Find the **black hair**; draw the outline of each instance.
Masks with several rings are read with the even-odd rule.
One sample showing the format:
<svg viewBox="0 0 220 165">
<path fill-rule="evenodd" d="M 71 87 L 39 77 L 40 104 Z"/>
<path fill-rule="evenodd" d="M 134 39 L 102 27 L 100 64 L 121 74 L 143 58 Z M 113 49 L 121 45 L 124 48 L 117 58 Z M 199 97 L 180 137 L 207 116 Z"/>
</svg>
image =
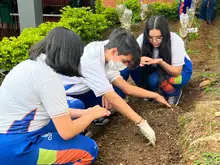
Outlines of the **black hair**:
<svg viewBox="0 0 220 165">
<path fill-rule="evenodd" d="M 118 52 L 118 55 L 131 55 L 132 57 L 132 65 L 131 63 L 128 67 L 129 69 L 133 69 L 140 65 L 141 50 L 135 38 L 132 34 L 128 32 L 124 29 L 120 28 L 116 28 L 118 29 L 113 30 L 109 37 L 109 42 L 105 45 L 105 49 L 117 48 Z"/>
<path fill-rule="evenodd" d="M 84 47 L 83 43 L 80 37 L 74 32 L 66 28 L 62 27 L 56 27 L 49 32 L 44 39 L 39 42 L 31 47 L 29 50 L 29 59 L 34 60 L 36 60 L 38 56 L 42 53 L 46 54 L 46 58 L 45 61 L 47 65 L 51 67 L 54 71 L 60 74 L 68 76 L 76 76 L 80 77 L 81 75 L 80 71 L 79 70 L 80 63 L 80 59 L 83 53 Z"/>
<path fill-rule="evenodd" d="M 162 37 L 162 41 L 159 47 L 158 46 L 159 54 L 159 58 L 162 58 L 166 63 L 171 64 L 171 56 L 172 58 L 171 49 L 171 40 L 170 31 L 169 27 L 168 22 L 164 16 L 152 16 L 146 21 L 143 37 L 143 42 L 141 50 L 142 52 L 142 56 L 146 56 L 152 58 L 153 54 L 153 46 L 149 41 L 149 31 L 155 29 L 160 30 Z M 142 69 L 142 87 L 146 89 L 148 89 L 147 81 L 148 77 L 147 76 L 151 73 L 155 71 L 155 67 L 152 67 L 152 65 L 145 65 Z M 156 70 L 158 73 L 159 77 L 158 92 L 160 92 L 160 87 L 162 82 L 168 78 L 168 76 L 167 72 L 162 69 L 159 65 L 157 65 Z"/>
</svg>

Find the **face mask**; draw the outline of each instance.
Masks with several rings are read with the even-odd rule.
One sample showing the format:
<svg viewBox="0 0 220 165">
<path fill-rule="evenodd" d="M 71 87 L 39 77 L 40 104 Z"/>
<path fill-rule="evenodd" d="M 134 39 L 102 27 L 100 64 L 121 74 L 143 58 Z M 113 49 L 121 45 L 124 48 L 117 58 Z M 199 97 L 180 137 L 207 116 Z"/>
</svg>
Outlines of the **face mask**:
<svg viewBox="0 0 220 165">
<path fill-rule="evenodd" d="M 124 69 L 128 67 L 127 66 L 123 64 L 123 63 L 119 61 L 115 63 L 114 61 L 110 60 L 108 63 L 108 67 L 115 70 L 119 71 Z"/>
<path fill-rule="evenodd" d="M 123 70 L 128 67 L 125 65 L 120 61 L 119 60 L 116 64 L 117 67 L 119 71 Z"/>
</svg>

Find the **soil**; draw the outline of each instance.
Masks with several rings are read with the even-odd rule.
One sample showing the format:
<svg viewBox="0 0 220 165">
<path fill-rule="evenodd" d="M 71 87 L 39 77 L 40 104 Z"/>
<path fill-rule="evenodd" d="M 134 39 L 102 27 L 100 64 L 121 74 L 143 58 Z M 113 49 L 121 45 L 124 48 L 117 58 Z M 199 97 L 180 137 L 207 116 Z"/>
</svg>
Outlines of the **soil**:
<svg viewBox="0 0 220 165">
<path fill-rule="evenodd" d="M 214 25 L 208 25 L 202 22 L 200 24 L 201 26 L 199 32 L 200 36 L 199 39 L 192 41 L 187 45 L 188 49 L 192 50 L 190 56 L 194 65 L 194 71 L 193 76 L 190 82 L 183 90 L 182 98 L 178 106 L 174 108 L 175 112 L 156 103 L 152 103 L 141 99 L 130 97 L 129 100 L 129 105 L 137 112 L 146 119 L 155 131 L 157 139 L 156 147 L 154 148 L 150 145 L 148 145 L 148 141 L 143 136 L 135 125 L 130 121 L 121 115 L 119 114 L 113 116 L 109 125 L 101 129 L 97 135 L 96 133 L 95 139 L 99 146 L 99 156 L 95 165 L 181 165 L 186 163 L 181 161 L 182 156 L 182 152 L 179 140 L 179 136 L 180 132 L 178 123 L 178 119 L 183 113 L 194 110 L 195 102 L 204 98 L 203 93 L 198 89 L 199 84 L 202 80 L 198 77 L 198 73 L 201 73 L 206 70 L 214 70 L 216 65 L 207 64 L 206 62 L 214 53 L 219 52 L 220 43 L 215 41 L 218 37 L 215 35 L 219 33 L 220 18 L 218 17 Z M 135 36 L 138 36 L 142 32 L 144 25 L 142 23 L 132 27 L 132 31 Z M 172 31 L 178 31 L 178 23 L 171 23 L 171 27 Z M 207 48 L 207 40 L 212 47 L 211 50 Z"/>
<path fill-rule="evenodd" d="M 129 120 L 122 116 L 118 114 L 112 118 L 111 122 L 100 135 L 95 138 L 100 148 L 100 153 L 96 165 L 177 165 L 181 164 L 181 149 L 179 141 L 179 135 L 178 116 L 182 113 L 189 111 L 194 104 L 194 101 L 198 98 L 200 98 L 200 93 L 193 84 L 190 83 L 183 91 L 182 99 L 178 107 L 175 107 L 175 112 L 156 103 L 147 102 L 142 99 L 130 98 L 129 105 L 134 109 L 142 116 L 147 119 L 149 123 L 156 132 L 157 140 L 156 147 L 154 148 L 148 145 L 148 142 L 139 131 L 137 127 Z"/>
</svg>

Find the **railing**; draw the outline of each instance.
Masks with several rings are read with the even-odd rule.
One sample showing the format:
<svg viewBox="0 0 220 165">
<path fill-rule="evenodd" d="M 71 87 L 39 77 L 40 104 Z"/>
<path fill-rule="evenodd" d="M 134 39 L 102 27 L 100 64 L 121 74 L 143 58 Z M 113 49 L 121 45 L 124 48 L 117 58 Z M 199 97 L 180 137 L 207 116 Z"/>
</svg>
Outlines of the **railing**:
<svg viewBox="0 0 220 165">
<path fill-rule="evenodd" d="M 60 17 L 62 15 L 58 14 L 43 14 L 44 17 Z M 9 15 L 14 16 L 19 16 L 19 14 L 17 13 L 12 13 Z"/>
</svg>

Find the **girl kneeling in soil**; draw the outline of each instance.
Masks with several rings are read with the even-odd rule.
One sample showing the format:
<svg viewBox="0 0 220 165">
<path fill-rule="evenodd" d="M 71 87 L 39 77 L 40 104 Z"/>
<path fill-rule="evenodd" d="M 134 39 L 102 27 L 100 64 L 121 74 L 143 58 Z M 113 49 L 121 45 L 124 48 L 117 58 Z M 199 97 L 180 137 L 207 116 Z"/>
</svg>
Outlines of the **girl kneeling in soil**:
<svg viewBox="0 0 220 165">
<path fill-rule="evenodd" d="M 110 112 L 105 109 L 98 106 L 92 108 L 84 111 L 68 109 L 65 91 L 61 80 L 59 74 L 70 76 L 80 76 L 79 69 L 80 59 L 83 53 L 83 44 L 79 36 L 70 30 L 62 27 L 58 27 L 49 32 L 45 38 L 29 50 L 29 59 L 22 62 L 12 69 L 3 82 L 0 88 L 0 144 L 1 148 L 0 153 L 0 164 L 15 165 L 13 164 L 24 165 L 47 164 L 70 164 L 87 165 L 91 163 L 96 159 L 98 150 L 95 142 L 91 139 L 82 135 L 77 135 L 81 132 L 95 119 L 109 115 Z M 73 121 L 71 118 L 78 118 Z"/>
<path fill-rule="evenodd" d="M 182 89 L 189 81 L 191 77 L 192 73 L 192 62 L 187 54 L 185 49 L 183 40 L 176 34 L 170 31 L 169 27 L 168 22 L 163 16 L 153 16 L 146 21 L 146 26 L 144 30 L 144 33 L 139 36 L 137 40 L 142 50 L 142 55 L 141 60 L 140 67 L 130 72 L 130 74 L 137 86 L 141 86 L 146 89 L 153 91 L 158 91 L 163 95 L 168 98 L 168 103 L 172 105 L 178 105 L 180 98 L 182 94 Z"/>
</svg>

